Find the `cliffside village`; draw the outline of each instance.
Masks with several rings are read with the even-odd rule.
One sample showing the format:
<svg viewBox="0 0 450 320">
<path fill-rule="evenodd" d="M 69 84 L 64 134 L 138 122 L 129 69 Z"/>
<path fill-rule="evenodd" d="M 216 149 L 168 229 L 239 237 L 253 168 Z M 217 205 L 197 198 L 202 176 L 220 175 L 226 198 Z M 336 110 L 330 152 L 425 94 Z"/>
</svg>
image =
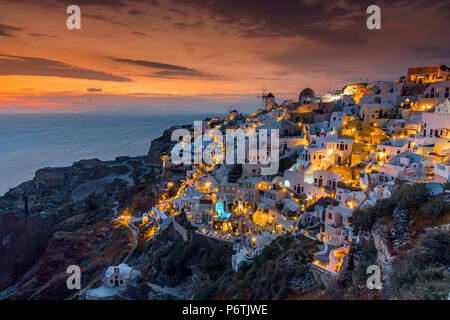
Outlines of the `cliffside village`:
<svg viewBox="0 0 450 320">
<path fill-rule="evenodd" d="M 286 233 L 299 233 L 323 243 L 323 250 L 315 254 L 314 266 L 328 273 L 337 274 L 352 241 L 360 241 L 352 232 L 349 220 L 355 210 L 373 205 L 377 200 L 389 197 L 395 184 L 408 183 L 428 183 L 431 191 L 442 190 L 439 184 L 450 179 L 450 69 L 445 66 L 409 67 L 406 76 L 394 81 L 379 81 L 371 83 L 350 83 L 342 89 L 319 97 L 309 88 L 302 90 L 296 100 L 288 100 L 278 104 L 273 93 L 263 94 L 263 106 L 255 113 L 245 116 L 233 109 L 228 117 L 209 119 L 203 122 L 203 129 L 215 128 L 223 132 L 227 129 L 278 129 L 280 137 L 280 163 L 278 175 L 266 176 L 260 175 L 262 164 L 212 165 L 174 165 L 169 154 L 163 156 L 163 182 L 168 192 L 147 216 L 157 221 L 160 229 L 166 228 L 177 214 L 185 214 L 196 231 L 196 235 L 230 243 L 235 253 L 232 258 L 233 269 L 237 270 L 243 263 L 249 263 L 276 236 Z"/>
<path fill-rule="evenodd" d="M 356 210 L 374 205 L 378 200 L 390 197 L 394 187 L 401 184 L 425 183 L 431 194 L 443 193 L 441 184 L 450 180 L 450 69 L 445 66 L 409 67 L 406 76 L 394 81 L 378 81 L 370 83 L 350 83 L 340 90 L 318 97 L 311 88 L 303 89 L 296 100 L 287 100 L 278 104 L 273 93 L 262 94 L 262 106 L 254 114 L 244 115 L 234 110 L 224 117 L 208 118 L 202 121 L 202 134 L 212 129 L 224 134 L 228 129 L 241 129 L 245 132 L 279 130 L 279 157 L 278 172 L 271 175 L 263 175 L 261 170 L 269 165 L 251 162 L 247 151 L 244 163 L 222 164 L 176 164 L 172 157 L 172 147 L 180 141 L 171 141 L 167 136 L 177 128 L 187 129 L 194 137 L 195 125 L 184 125 L 166 130 L 161 138 L 154 140 L 148 156 L 160 163 L 152 164 L 144 157 L 118 157 L 115 161 L 103 162 L 97 159 L 81 160 L 71 167 L 39 169 L 35 179 L 11 190 L 0 205 L 0 210 L 22 210 L 26 218 L 28 213 L 46 215 L 46 210 L 52 210 L 67 199 L 79 202 L 94 193 L 100 194 L 147 181 L 143 177 L 152 170 L 162 171 L 160 183 L 154 185 L 163 189 L 156 205 L 133 217 L 129 209 L 119 213 L 119 202 L 113 201 L 113 221 L 128 227 L 133 236 L 131 250 L 122 262 L 105 270 L 102 287 L 82 291 L 80 295 L 87 299 L 102 299 L 114 297 L 125 289 L 141 272 L 126 264 L 137 245 L 138 234 L 145 229 L 144 239 L 150 239 L 172 225 L 183 239 L 225 244 L 233 249 L 232 266 L 236 272 L 243 264 L 250 264 L 274 238 L 284 234 L 293 234 L 320 242 L 312 263 L 313 268 L 331 277 L 338 276 L 352 243 L 360 243 L 360 237 L 352 230 L 350 220 Z M 226 149 L 218 139 L 202 139 L 202 151 L 212 144 L 219 144 L 220 149 Z M 5 246 L 13 243 L 8 234 L 1 242 Z M 150 284 L 157 292 L 169 290 Z M 59 232 L 53 237 L 64 239 L 64 233 Z"/>
</svg>

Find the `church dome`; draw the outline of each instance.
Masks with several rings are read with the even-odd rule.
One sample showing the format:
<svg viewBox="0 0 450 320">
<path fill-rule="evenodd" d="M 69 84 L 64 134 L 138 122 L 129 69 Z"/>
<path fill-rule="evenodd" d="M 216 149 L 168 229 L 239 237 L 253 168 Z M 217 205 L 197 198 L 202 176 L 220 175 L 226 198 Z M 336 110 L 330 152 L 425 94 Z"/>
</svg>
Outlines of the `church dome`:
<svg viewBox="0 0 450 320">
<path fill-rule="evenodd" d="M 310 88 L 307 88 L 303 89 L 299 95 L 299 98 L 306 97 L 316 97 L 315 92 Z"/>
</svg>

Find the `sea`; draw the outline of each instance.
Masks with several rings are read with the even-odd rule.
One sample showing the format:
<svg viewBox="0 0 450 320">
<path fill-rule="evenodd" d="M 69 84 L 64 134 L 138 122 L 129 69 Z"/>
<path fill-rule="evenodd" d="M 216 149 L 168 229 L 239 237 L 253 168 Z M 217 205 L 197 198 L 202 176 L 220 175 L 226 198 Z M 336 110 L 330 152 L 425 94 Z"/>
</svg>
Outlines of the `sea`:
<svg viewBox="0 0 450 320">
<path fill-rule="evenodd" d="M 208 116 L 215 116 L 215 114 L 201 113 L 167 113 L 155 114 L 140 115 L 118 114 L 0 114 L 0 196 L 17 185 L 33 178 L 36 170 L 45 167 L 71 166 L 75 161 L 83 159 L 97 158 L 101 160 L 112 160 L 119 156 L 138 156 L 147 154 L 152 140 L 160 136 L 164 130 L 174 125 L 191 124 L 196 120 L 202 120 Z"/>
</svg>

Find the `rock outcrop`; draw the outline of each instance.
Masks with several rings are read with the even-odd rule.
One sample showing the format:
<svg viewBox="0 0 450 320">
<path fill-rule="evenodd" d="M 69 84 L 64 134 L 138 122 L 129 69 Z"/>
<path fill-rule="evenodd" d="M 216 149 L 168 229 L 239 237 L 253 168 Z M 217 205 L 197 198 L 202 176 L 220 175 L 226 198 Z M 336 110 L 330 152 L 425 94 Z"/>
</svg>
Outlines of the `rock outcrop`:
<svg viewBox="0 0 450 320">
<path fill-rule="evenodd" d="M 66 281 L 68 275 L 65 271 L 69 265 L 78 265 L 82 270 L 82 287 L 101 277 L 107 266 L 119 263 L 129 253 L 132 236 L 128 228 L 116 226 L 112 220 L 117 211 L 128 207 L 133 208 L 135 198 L 148 199 L 147 205 L 152 205 L 152 198 L 155 192 L 151 187 L 154 182 L 149 182 L 147 178 L 154 169 L 146 165 L 143 157 L 123 157 L 112 161 L 101 161 L 97 159 L 84 160 L 74 163 L 72 167 L 58 168 L 47 168 L 38 170 L 34 179 L 12 189 L 0 198 L 0 275 L 0 298 L 17 299 L 61 299 L 73 297 L 76 292 L 67 290 Z"/>
<path fill-rule="evenodd" d="M 188 130 L 192 130 L 192 125 L 185 125 L 181 126 L 174 126 L 170 128 L 165 130 L 161 136 L 153 140 L 152 140 L 150 148 L 146 158 L 146 164 L 159 167 L 162 165 L 161 156 L 170 152 L 177 141 L 172 141 L 171 138 L 172 132 L 177 129 L 183 128 Z"/>
<path fill-rule="evenodd" d="M 395 208 L 393 215 L 394 226 L 391 229 L 388 236 L 389 240 L 393 247 L 396 252 L 403 246 L 409 243 L 409 237 L 408 230 L 410 226 L 413 222 L 411 218 L 410 212 L 406 209 Z"/>
</svg>

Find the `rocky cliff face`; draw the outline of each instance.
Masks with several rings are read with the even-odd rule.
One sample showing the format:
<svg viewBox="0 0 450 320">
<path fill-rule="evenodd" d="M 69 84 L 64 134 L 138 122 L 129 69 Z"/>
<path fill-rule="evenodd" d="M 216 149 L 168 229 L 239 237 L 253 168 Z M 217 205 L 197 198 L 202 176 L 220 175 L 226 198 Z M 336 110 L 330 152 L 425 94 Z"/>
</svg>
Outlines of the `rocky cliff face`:
<svg viewBox="0 0 450 320">
<path fill-rule="evenodd" d="M 145 163 L 144 157 L 131 158 L 125 157 L 105 162 L 96 159 L 79 161 L 66 168 L 47 168 L 39 170 L 33 180 L 22 184 L 8 192 L 4 197 L 0 197 L 0 275 L 0 298 L 19 299 L 62 299 L 71 297 L 76 293 L 67 289 L 66 284 L 67 275 L 65 271 L 69 265 L 79 265 L 82 270 L 82 286 L 87 285 L 102 276 L 107 266 L 120 263 L 129 252 L 132 236 L 126 227 L 117 227 L 112 220 L 113 216 L 127 207 L 139 207 L 135 202 L 135 198 L 146 199 L 145 207 L 152 205 L 152 198 L 156 191 L 152 190 L 157 173 Z"/>
<path fill-rule="evenodd" d="M 374 245 L 377 251 L 377 255 L 376 260 L 377 264 L 384 268 L 390 265 L 394 256 L 392 248 L 387 237 L 387 231 L 384 225 L 377 223 L 374 227 L 371 233 L 373 240 Z"/>
<path fill-rule="evenodd" d="M 392 226 L 387 225 L 379 222 L 375 223 L 371 235 L 374 244 L 377 251 L 377 257 L 376 262 L 383 270 L 383 280 L 388 281 L 388 274 L 392 272 L 392 262 L 399 253 L 403 252 L 405 247 L 410 243 L 410 238 L 408 230 L 410 226 L 414 223 L 408 210 L 404 209 L 396 208 L 393 213 L 392 218 Z"/>
<path fill-rule="evenodd" d="M 147 155 L 146 160 L 147 164 L 154 166 L 158 166 L 158 167 L 162 165 L 161 159 L 161 155 L 168 154 L 176 143 L 176 141 L 172 141 L 171 138 L 172 132 L 177 129 L 183 128 L 188 130 L 192 130 L 192 125 L 185 125 L 181 126 L 175 126 L 168 129 L 164 131 L 161 137 L 155 139 L 151 142 L 151 146 Z"/>
<path fill-rule="evenodd" d="M 2 241 L 0 244 L 0 274 L 3 274 L 0 278 L 0 290 L 5 289 L 12 284 L 36 262 L 43 253 L 51 236 L 51 227 L 55 222 L 55 216 L 43 216 L 37 215 L 27 219 L 14 215 L 8 214 L 6 215 L 0 215 L 0 233 Z"/>
</svg>

